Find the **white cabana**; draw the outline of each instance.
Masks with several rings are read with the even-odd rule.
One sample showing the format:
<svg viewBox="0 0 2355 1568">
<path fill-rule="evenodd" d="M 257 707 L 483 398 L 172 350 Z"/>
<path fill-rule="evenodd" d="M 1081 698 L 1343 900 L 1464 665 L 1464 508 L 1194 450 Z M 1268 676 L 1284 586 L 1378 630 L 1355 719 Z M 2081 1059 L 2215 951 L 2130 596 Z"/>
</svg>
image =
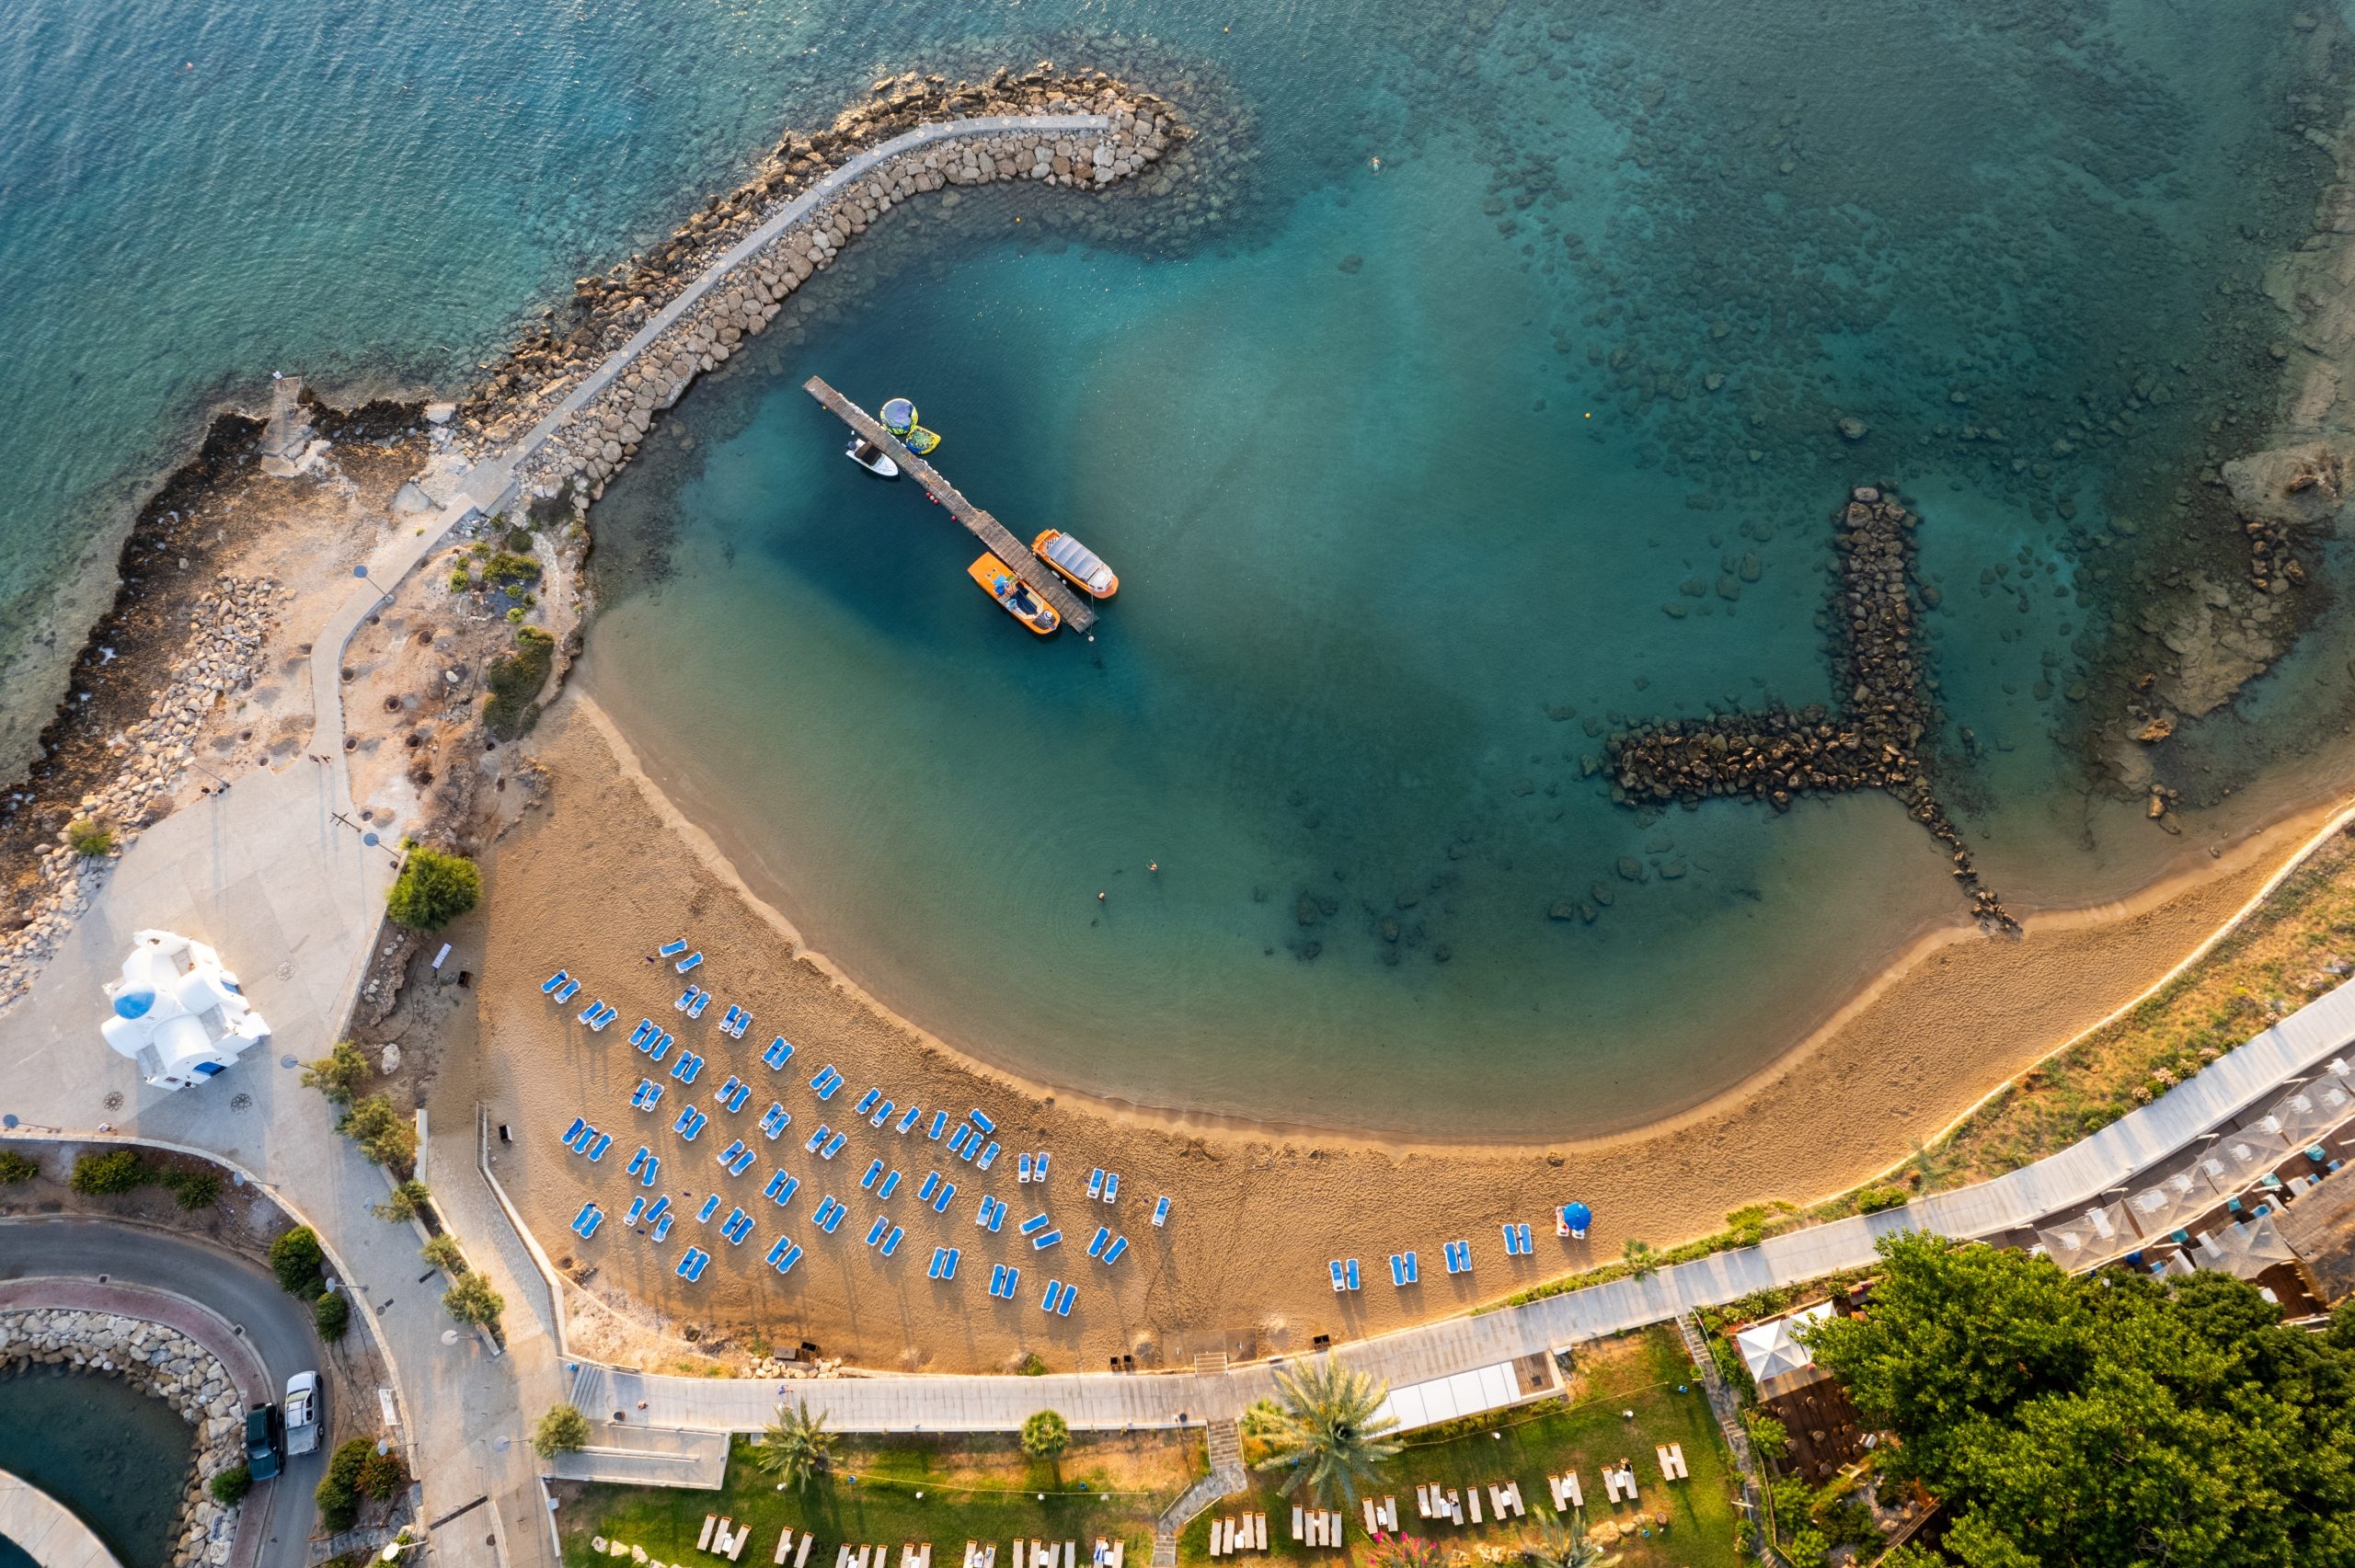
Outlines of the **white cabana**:
<svg viewBox="0 0 2355 1568">
<path fill-rule="evenodd" d="M 1771 1379 L 1812 1368 L 1811 1354 L 1796 1339 L 1794 1331 L 1803 1329 L 1832 1316 L 1832 1305 L 1826 1300 L 1738 1332 L 1734 1340 L 1754 1381 L 1763 1386 Z"/>
<path fill-rule="evenodd" d="M 133 948 L 123 963 L 121 979 L 104 988 L 112 1008 L 100 1031 L 111 1048 L 136 1062 L 147 1084 L 176 1091 L 201 1082 L 233 1065 L 245 1050 L 270 1038 L 268 1024 L 247 1003 L 234 974 L 224 968 L 215 949 L 174 933 L 148 929 L 135 933 Z"/>
</svg>

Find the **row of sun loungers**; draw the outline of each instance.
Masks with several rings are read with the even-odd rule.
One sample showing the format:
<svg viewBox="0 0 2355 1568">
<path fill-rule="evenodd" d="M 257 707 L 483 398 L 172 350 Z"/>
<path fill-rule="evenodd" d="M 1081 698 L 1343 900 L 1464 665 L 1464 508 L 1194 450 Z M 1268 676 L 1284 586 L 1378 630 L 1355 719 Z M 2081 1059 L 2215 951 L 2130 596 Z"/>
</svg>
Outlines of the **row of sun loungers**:
<svg viewBox="0 0 2355 1568">
<path fill-rule="evenodd" d="M 1265 1513 L 1246 1514 L 1238 1516 L 1216 1517 L 1212 1521 L 1209 1551 L 1212 1558 L 1227 1556 L 1245 1551 L 1268 1551 Z"/>
<path fill-rule="evenodd" d="M 888 1217 L 879 1215 L 872 1223 L 866 1239 L 866 1244 L 874 1248 L 880 1242 L 880 1254 L 887 1257 L 894 1254 L 903 1236 L 903 1229 L 890 1224 Z"/>
<path fill-rule="evenodd" d="M 1308 1509 L 1296 1505 L 1292 1509 L 1292 1538 L 1313 1548 L 1338 1548 L 1343 1544 L 1344 1516 L 1337 1510 Z"/>
<path fill-rule="evenodd" d="M 1656 1447 L 1656 1455 L 1665 1481 L 1687 1480 L 1688 1473 L 1680 1443 Z"/>
<path fill-rule="evenodd" d="M 1605 1468 L 1603 1473 L 1608 1499 L 1614 1503 L 1622 1501 L 1635 1501 L 1637 1496 L 1637 1487 L 1631 1465 L 1624 1463 L 1615 1468 Z"/>
<path fill-rule="evenodd" d="M 1387 1261 L 1394 1286 L 1402 1287 L 1419 1282 L 1419 1269 L 1417 1253 L 1411 1250 L 1402 1254 L 1390 1254 Z"/>
<path fill-rule="evenodd" d="M 772 1175 L 763 1191 L 763 1196 L 780 1207 L 788 1203 L 799 1185 L 798 1179 L 790 1175 L 783 1167 L 779 1167 Z"/>
<path fill-rule="evenodd" d="M 1108 1265 L 1114 1264 L 1128 1247 L 1126 1236 L 1115 1237 L 1109 1228 L 1099 1226 L 1087 1248 L 1087 1256 L 1097 1258 Z"/>
<path fill-rule="evenodd" d="M 733 1038 L 741 1039 L 752 1019 L 752 1013 L 740 1005 L 730 1003 L 719 1026 L 722 1033 Z"/>
<path fill-rule="evenodd" d="M 732 1114 L 741 1113 L 751 1094 L 751 1086 L 731 1073 L 714 1095 L 715 1101 Z"/>
<path fill-rule="evenodd" d="M 1396 1498 L 1385 1497 L 1379 1503 L 1369 1497 L 1361 1500 L 1366 1530 L 1369 1536 L 1384 1533 L 1396 1534 L 1399 1529 Z"/>
<path fill-rule="evenodd" d="M 1067 1317 L 1076 1296 L 1075 1287 L 1051 1278 L 1040 1304 L 1043 1311 L 1054 1315 Z"/>
<path fill-rule="evenodd" d="M 1003 1265 L 993 1265 L 988 1294 L 993 1297 L 1007 1300 L 1013 1300 L 1019 1277 L 1020 1269 Z"/>
<path fill-rule="evenodd" d="M 578 1015 L 578 1020 L 593 1031 L 601 1031 L 618 1016 L 618 1011 L 609 1006 L 600 998 L 592 1003 L 590 1007 Z"/>
<path fill-rule="evenodd" d="M 927 1268 L 927 1279 L 953 1279 L 961 1255 L 961 1249 L 936 1246 Z"/>
<path fill-rule="evenodd" d="M 1333 1289 L 1338 1293 L 1358 1290 L 1361 1285 L 1358 1260 L 1352 1258 L 1345 1260 L 1332 1260 L 1328 1265 Z"/>
<path fill-rule="evenodd" d="M 1582 1492 L 1577 1473 L 1573 1471 L 1546 1476 L 1546 1481 L 1555 1509 L 1558 1512 L 1566 1512 L 1583 1507 Z"/>
<path fill-rule="evenodd" d="M 1528 1224 L 1509 1224 L 1501 1225 L 1508 1256 L 1529 1255 L 1534 1251 L 1532 1229 Z"/>
<path fill-rule="evenodd" d="M 698 1248 L 689 1246 L 683 1254 L 674 1272 L 690 1283 L 698 1283 L 710 1261 L 710 1254 Z"/>
<path fill-rule="evenodd" d="M 1086 1196 L 1091 1199 L 1099 1199 L 1109 1204 L 1116 1202 L 1120 1181 L 1120 1175 L 1098 1168 L 1092 1171 L 1087 1185 Z"/>
<path fill-rule="evenodd" d="M 581 1118 L 576 1116 L 563 1141 L 568 1148 L 594 1162 L 601 1160 L 613 1140 L 611 1135 L 603 1133 Z"/>
<path fill-rule="evenodd" d="M 781 1276 L 787 1274 L 803 1254 L 803 1248 L 780 1236 L 764 1257 L 764 1261 Z"/>
<path fill-rule="evenodd" d="M 785 1568 L 789 1554 L 793 1555 L 795 1568 L 805 1568 L 815 1537 L 805 1532 L 801 1537 L 798 1550 L 794 1544 L 795 1532 L 789 1526 L 781 1530 L 772 1559 L 774 1568 Z"/>
<path fill-rule="evenodd" d="M 685 1085 L 692 1085 L 703 1067 L 705 1060 L 703 1057 L 692 1052 L 683 1051 L 678 1061 L 672 1065 L 669 1076 Z"/>
<path fill-rule="evenodd" d="M 770 1046 L 763 1052 L 762 1061 L 774 1071 L 782 1069 L 794 1052 L 795 1047 L 780 1036 L 774 1038 Z"/>
</svg>

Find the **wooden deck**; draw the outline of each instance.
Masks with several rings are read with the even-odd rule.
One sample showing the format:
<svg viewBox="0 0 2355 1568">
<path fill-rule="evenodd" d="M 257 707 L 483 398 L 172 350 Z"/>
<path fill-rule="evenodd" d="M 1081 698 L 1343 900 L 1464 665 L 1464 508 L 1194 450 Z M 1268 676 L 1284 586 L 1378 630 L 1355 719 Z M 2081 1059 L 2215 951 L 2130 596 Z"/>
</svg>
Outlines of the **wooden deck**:
<svg viewBox="0 0 2355 1568">
<path fill-rule="evenodd" d="M 868 413 L 814 375 L 805 383 L 805 390 L 865 439 L 890 455 L 905 473 L 915 478 L 953 518 L 971 532 L 1074 630 L 1085 634 L 1093 627 L 1097 615 L 1085 601 L 987 511 L 975 505 L 921 457 L 916 456 Z"/>
</svg>

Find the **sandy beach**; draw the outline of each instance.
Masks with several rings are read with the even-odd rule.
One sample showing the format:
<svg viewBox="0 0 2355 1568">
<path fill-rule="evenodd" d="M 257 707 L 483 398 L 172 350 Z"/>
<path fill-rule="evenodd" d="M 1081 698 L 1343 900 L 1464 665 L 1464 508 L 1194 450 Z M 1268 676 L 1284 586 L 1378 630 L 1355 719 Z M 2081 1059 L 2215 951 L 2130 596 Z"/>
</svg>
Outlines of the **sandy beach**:
<svg viewBox="0 0 2355 1568">
<path fill-rule="evenodd" d="M 474 1091 L 513 1132 L 500 1174 L 550 1253 L 600 1295 L 635 1301 L 699 1341 L 810 1342 L 855 1365 L 940 1370 L 994 1369 L 1035 1352 L 1055 1369 L 1087 1369 L 1124 1352 L 1163 1365 L 1203 1349 L 1276 1354 L 1326 1333 L 1340 1341 L 1467 1310 L 1551 1276 L 1614 1258 L 1628 1236 L 1664 1245 L 1718 1228 L 1729 1209 L 1763 1199 L 1811 1202 L 1889 1168 L 2008 1078 L 2143 991 L 2233 916 L 2329 812 L 2293 818 L 2227 852 L 2206 877 L 2158 887 L 2125 905 L 2032 918 L 2016 942 L 1959 933 L 1927 940 L 1801 1047 L 1745 1085 L 1664 1125 L 1607 1140 L 1520 1148 L 1408 1147 L 1172 1118 L 1046 1092 L 959 1058 L 835 977 L 660 795 L 600 709 L 575 694 L 553 709 L 529 744 L 548 774 L 546 795 L 493 849 Z M 990 1115 L 1004 1151 L 986 1175 L 915 1133 L 872 1130 L 849 1109 L 871 1083 L 898 1104 Z M 706 1060 L 693 1091 L 671 1082 L 659 1115 L 633 1113 L 627 1099 L 647 1064 L 626 1037 L 639 1016 L 656 1017 Z M 622 1169 L 641 1141 L 663 1159 L 662 1190 L 688 1213 L 661 1250 L 618 1223 L 638 1185 Z M 696 976 L 719 1000 L 698 1024 L 672 1011 L 682 979 L 646 957 L 684 933 L 707 956 Z M 695 1223 L 692 1211 L 714 1191 L 759 1227 L 741 1249 Z M 592 1167 L 557 1142 L 575 1114 L 615 1135 L 604 1162 Z M 1598 1221 L 1584 1243 L 1554 1237 L 1548 1210 L 1573 1196 L 1592 1204 Z M 858 1191 L 858 1176 L 876 1157 L 905 1173 L 905 1187 L 887 1203 Z M 537 982 L 558 966 L 585 978 L 584 995 L 560 1010 L 540 997 Z M 1080 1306 L 1050 1322 L 1035 1305 L 1051 1276 L 1079 1286 Z M 907 1230 L 897 1257 L 882 1259 L 861 1242 L 879 1211 Z M 1109 1270 L 1084 1255 L 1097 1225 L 1130 1237 L 1129 1254 Z M 914 1186 L 937 1169 L 959 1188 L 946 1216 L 914 1201 Z M 683 1241 L 716 1253 L 708 1275 L 690 1287 L 670 1272 Z M 831 1163 L 803 1152 L 803 1139 L 821 1121 L 853 1135 Z M 780 1232 L 806 1247 L 800 1266 L 781 1280 L 761 1260 Z M 1043 1210 L 1064 1234 L 1060 1247 L 1035 1253 L 1015 1228 Z M 718 1173 L 714 1157 L 740 1135 L 762 1156 L 741 1179 Z M 1015 1301 L 990 1301 L 980 1288 L 999 1261 L 1024 1270 Z M 1424 1260 L 1420 1285 L 1394 1289 L 1383 1260 L 1410 1247 Z M 1052 1177 L 1044 1188 L 1017 1185 L 1016 1155 L 1051 1150 Z M 621 1011 L 615 1026 L 592 1035 L 574 1020 L 592 991 Z M 923 1272 L 936 1244 L 963 1249 L 956 1283 L 929 1283 Z M 565 1227 L 587 1197 L 615 1217 L 586 1244 Z M 732 1071 L 754 1089 L 741 1116 L 713 1107 L 710 1095 Z M 1453 1279 L 1437 1267 L 1442 1242 L 1471 1240 L 1476 1269 Z M 1011 1205 L 1002 1233 L 976 1229 L 973 1200 L 987 1191 Z M 1359 1257 L 1366 1288 L 1336 1297 L 1326 1261 Z M 713 1116 L 693 1145 L 669 1130 L 687 1097 Z M 779 1162 L 802 1183 L 782 1212 L 759 1196 Z M 829 1192 L 851 1209 L 838 1234 L 819 1233 L 809 1218 Z M 772 1098 L 794 1116 L 786 1135 L 769 1145 L 752 1125 Z M 1120 1173 L 1118 1205 L 1088 1201 L 1083 1186 L 1095 1167 Z M 1498 1227 L 1530 1222 L 1535 1254 L 1507 1260 Z M 844 1091 L 821 1106 L 808 1082 L 829 1061 L 845 1076 Z M 772 1075 L 758 1056 L 780 1032 L 798 1047 L 789 1069 Z M 715 1027 L 730 1001 L 755 1015 L 741 1043 Z M 1166 1229 L 1148 1224 L 1161 1194 L 1174 1200 Z"/>
</svg>

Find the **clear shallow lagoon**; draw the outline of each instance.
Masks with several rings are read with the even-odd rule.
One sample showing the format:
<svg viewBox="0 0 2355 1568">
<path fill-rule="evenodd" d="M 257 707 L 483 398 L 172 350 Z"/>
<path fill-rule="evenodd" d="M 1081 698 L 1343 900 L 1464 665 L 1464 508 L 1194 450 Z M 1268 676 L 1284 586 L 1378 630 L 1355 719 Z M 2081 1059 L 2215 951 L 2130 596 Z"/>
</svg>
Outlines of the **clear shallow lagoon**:
<svg viewBox="0 0 2355 1568">
<path fill-rule="evenodd" d="M 109 1377 L 68 1375 L 60 1368 L 42 1368 L 0 1381 L 0 1470 L 14 1473 L 57 1500 L 90 1524 L 126 1568 L 160 1568 L 167 1562 L 178 1505 L 193 1450 L 192 1432 L 167 1404 Z M 8 1543 L 0 1540 L 0 1568 L 23 1559 L 10 1557 Z"/>
<path fill-rule="evenodd" d="M 1639 816 L 1611 805 L 1583 769 L 1614 723 L 1763 700 L 1832 700 L 1820 639 L 1830 511 L 1853 482 L 1894 478 L 1921 509 L 1955 801 L 1993 883 L 2017 904 L 2081 900 L 2135 886 L 2177 845 L 2083 795 L 2067 692 L 2133 608 L 2117 589 L 2196 525 L 2176 489 L 2270 419 L 2276 315 L 2257 292 L 2266 263 L 2303 235 L 2323 167 L 2299 132 L 2340 112 L 2289 5 L 2020 4 L 1901 14 L 1866 4 L 1288 5 L 1232 16 L 1189 5 L 970 6 L 947 40 L 934 6 L 420 6 L 129 8 L 94 37 L 75 7 L 38 0 L 0 18 L 0 103 L 42 132 L 0 153 L 0 258 L 37 285 L 0 303 L 20 361 L 0 401 L 0 447 L 30 486 L 0 549 L 0 593 L 54 578 L 140 458 L 167 451 L 210 388 L 254 386 L 277 363 L 333 382 L 453 374 L 569 280 L 641 244 L 787 126 L 826 119 L 879 70 L 936 61 L 1116 60 L 1127 43 L 1072 44 L 1075 21 L 1147 40 L 1247 171 L 1223 223 L 1113 251 L 1056 230 L 1073 200 L 1033 191 L 895 215 L 803 299 L 832 316 L 768 338 L 693 396 L 597 513 L 604 602 L 585 675 L 664 779 L 819 946 L 916 1021 L 1020 1071 L 1141 1101 L 1285 1121 L 1540 1138 L 1626 1125 L 1738 1082 L 1956 901 L 1931 843 L 1882 798 Z M 1018 529 L 1066 525 L 1112 560 L 1125 584 L 1095 644 L 1033 642 L 966 582 L 967 539 L 912 490 L 864 482 L 798 383 L 814 370 L 863 399 L 914 395 L 956 480 Z"/>
</svg>

